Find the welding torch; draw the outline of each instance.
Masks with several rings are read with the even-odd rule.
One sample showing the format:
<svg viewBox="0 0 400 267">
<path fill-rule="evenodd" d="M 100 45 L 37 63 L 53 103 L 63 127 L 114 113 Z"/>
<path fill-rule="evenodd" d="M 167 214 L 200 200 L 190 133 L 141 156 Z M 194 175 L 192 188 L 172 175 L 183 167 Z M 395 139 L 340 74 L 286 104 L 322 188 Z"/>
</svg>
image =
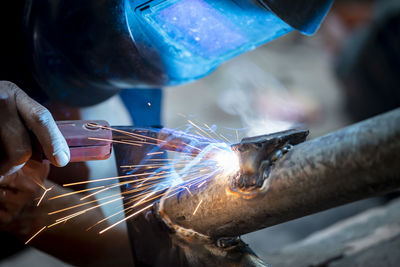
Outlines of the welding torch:
<svg viewBox="0 0 400 267">
<path fill-rule="evenodd" d="M 179 152 L 194 156 L 198 155 L 203 149 L 213 143 L 217 143 L 217 141 L 212 139 L 175 130 L 166 128 L 145 128 L 130 126 L 110 126 L 108 122 L 103 120 L 75 120 L 73 121 L 57 121 L 56 123 L 60 131 L 66 140 L 70 150 L 70 162 L 81 162 L 107 159 L 111 156 L 113 142 L 116 142 L 128 145 L 139 145 L 143 144 L 156 146 L 160 149 L 167 151 Z M 44 159 L 45 157 L 38 142 L 34 142 L 34 154 L 33 159 L 39 158 Z M 115 132 L 119 137 L 116 137 Z"/>
</svg>

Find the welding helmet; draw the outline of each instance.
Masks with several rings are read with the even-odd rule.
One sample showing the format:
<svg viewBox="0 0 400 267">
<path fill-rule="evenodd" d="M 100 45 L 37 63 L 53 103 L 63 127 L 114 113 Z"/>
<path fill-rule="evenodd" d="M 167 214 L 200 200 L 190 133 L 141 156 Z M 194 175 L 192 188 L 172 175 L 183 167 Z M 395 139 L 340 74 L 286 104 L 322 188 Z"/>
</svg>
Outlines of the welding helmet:
<svg viewBox="0 0 400 267">
<path fill-rule="evenodd" d="M 25 23 L 34 74 L 39 85 L 47 91 L 50 96 L 74 105 L 89 105 L 102 101 L 123 88 L 142 87 L 158 87 L 182 84 L 204 76 L 229 59 L 259 46 L 295 29 L 305 34 L 311 34 L 315 32 L 334 0 L 96 0 L 78 1 L 56 0 L 52 1 L 40 0 L 29 0 Z"/>
</svg>

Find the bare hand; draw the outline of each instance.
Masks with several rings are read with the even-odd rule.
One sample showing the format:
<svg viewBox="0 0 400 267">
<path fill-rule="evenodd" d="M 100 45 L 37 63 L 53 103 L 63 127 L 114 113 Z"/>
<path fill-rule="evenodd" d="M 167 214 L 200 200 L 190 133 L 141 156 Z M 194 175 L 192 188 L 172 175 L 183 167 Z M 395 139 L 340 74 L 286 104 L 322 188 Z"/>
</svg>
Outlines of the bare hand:
<svg viewBox="0 0 400 267">
<path fill-rule="evenodd" d="M 5 81 L 0 81 L 0 177 L 11 174 L 22 168 L 32 155 L 32 148 L 28 130 L 32 131 L 35 136 L 39 141 L 48 160 L 54 165 L 62 167 L 68 163 L 70 158 L 70 154 L 68 146 L 57 126 L 49 111 L 30 97 L 13 83 Z"/>
<path fill-rule="evenodd" d="M 49 163 L 41 163 L 31 160 L 30 159 L 22 168 L 15 172 L 0 179 L 0 227 L 8 226 L 13 220 L 17 218 L 23 208 L 27 205 L 32 205 L 36 197 L 40 196 L 40 191 L 44 192 L 43 183 L 44 179 L 47 177 L 49 170 Z"/>
</svg>

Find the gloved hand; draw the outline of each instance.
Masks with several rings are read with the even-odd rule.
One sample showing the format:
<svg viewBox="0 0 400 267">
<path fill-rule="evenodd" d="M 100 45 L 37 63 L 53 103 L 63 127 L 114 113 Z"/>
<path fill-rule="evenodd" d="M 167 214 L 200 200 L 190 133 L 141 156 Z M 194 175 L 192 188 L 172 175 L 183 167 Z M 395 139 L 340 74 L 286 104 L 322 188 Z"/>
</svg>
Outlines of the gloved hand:
<svg viewBox="0 0 400 267">
<path fill-rule="evenodd" d="M 68 145 L 63 137 L 49 111 L 30 97 L 13 83 L 5 81 L 0 81 L 0 190 L 0 224 L 10 223 L 18 214 L 25 204 L 32 203 L 35 195 L 40 188 L 39 184 L 47 177 L 49 166 L 45 163 L 41 163 L 31 160 L 32 150 L 31 139 L 29 133 L 30 130 L 40 143 L 47 158 L 53 165 L 60 166 L 64 166 L 69 162 L 70 156 Z"/>
</svg>

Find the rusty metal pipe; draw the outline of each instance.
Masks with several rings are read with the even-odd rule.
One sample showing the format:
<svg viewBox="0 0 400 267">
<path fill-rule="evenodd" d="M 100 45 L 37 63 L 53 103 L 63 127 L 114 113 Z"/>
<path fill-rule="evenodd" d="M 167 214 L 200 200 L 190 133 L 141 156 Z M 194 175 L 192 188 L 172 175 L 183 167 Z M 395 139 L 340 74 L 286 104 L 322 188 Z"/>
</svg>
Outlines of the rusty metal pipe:
<svg viewBox="0 0 400 267">
<path fill-rule="evenodd" d="M 400 187 L 400 107 L 398 109 L 353 125 L 332 133 L 297 145 L 279 160 L 275 164 L 272 168 L 270 174 L 261 187 L 247 192 L 242 192 L 235 190 L 233 180 L 235 176 L 223 176 L 215 177 L 205 186 L 188 193 L 184 191 L 180 195 L 161 199 L 159 211 L 163 219 L 173 226 L 190 229 L 213 238 L 237 236 L 344 204 L 392 191 Z M 200 201 L 202 202 L 195 214 L 193 214 Z"/>
</svg>

